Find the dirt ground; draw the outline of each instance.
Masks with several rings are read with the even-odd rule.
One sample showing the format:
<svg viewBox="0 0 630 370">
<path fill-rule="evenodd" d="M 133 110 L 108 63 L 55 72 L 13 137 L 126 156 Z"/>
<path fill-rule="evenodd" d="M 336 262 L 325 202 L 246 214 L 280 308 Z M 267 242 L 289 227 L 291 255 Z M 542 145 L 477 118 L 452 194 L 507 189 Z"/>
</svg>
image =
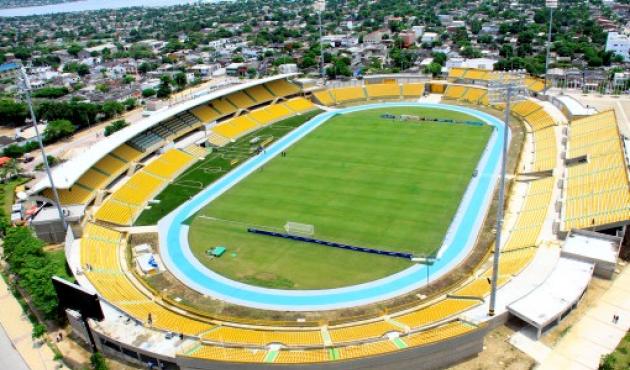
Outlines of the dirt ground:
<svg viewBox="0 0 630 370">
<path fill-rule="evenodd" d="M 484 339 L 484 349 L 478 356 L 474 358 L 459 364 L 451 368 L 455 370 L 524 370 L 533 369 L 535 362 L 529 357 L 514 347 L 509 342 L 509 338 L 523 326 L 519 323 L 510 321 L 505 325 L 503 325 L 490 332 Z"/>
</svg>

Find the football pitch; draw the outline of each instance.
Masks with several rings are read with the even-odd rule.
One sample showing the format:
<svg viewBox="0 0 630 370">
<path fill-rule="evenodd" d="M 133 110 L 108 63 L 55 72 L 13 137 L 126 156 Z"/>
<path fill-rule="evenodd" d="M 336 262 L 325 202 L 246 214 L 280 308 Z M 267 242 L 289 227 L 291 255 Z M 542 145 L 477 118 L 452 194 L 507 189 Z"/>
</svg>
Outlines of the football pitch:
<svg viewBox="0 0 630 370">
<path fill-rule="evenodd" d="M 407 260 L 356 252 L 249 233 L 246 228 L 255 227 L 279 232 L 288 221 L 314 225 L 314 238 L 365 247 L 413 253 L 418 256 L 436 253 L 449 226 L 492 130 L 490 126 L 404 121 L 381 118 L 383 114 L 403 114 L 427 117 L 477 121 L 465 114 L 436 109 L 405 107 L 390 107 L 335 116 L 287 150 L 286 155 L 277 157 L 202 209 L 190 221 L 189 241 L 194 254 L 202 263 L 214 271 L 229 278 L 259 286 L 290 289 L 320 289 L 340 287 L 366 282 L 398 272 L 412 264 Z M 219 258 L 209 258 L 205 251 L 216 246 L 225 246 L 228 252 Z"/>
</svg>

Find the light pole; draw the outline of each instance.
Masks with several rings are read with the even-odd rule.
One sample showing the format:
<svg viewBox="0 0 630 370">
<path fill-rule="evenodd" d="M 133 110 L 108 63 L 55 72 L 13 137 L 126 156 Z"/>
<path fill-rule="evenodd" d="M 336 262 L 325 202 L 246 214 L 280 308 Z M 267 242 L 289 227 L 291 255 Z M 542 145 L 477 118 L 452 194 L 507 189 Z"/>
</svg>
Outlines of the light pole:
<svg viewBox="0 0 630 370">
<path fill-rule="evenodd" d="M 323 0 L 318 4 L 319 6 L 319 10 L 318 14 L 319 24 L 320 58 L 320 73 L 323 83 L 325 80 L 324 59 L 323 36 L 322 17 L 322 13 L 325 9 L 325 0 Z"/>
<path fill-rule="evenodd" d="M 503 224 L 505 196 L 505 189 L 507 166 L 509 132 L 510 102 L 522 99 L 527 90 L 523 82 L 523 72 L 515 72 L 501 73 L 496 80 L 490 82 L 488 89 L 489 102 L 494 105 L 498 104 L 505 103 L 503 142 L 499 191 L 499 197 L 497 209 L 496 232 L 493 261 L 493 266 L 491 284 L 491 292 L 488 316 L 494 316 L 495 312 L 497 283 L 498 277 L 501 240 Z"/>
<path fill-rule="evenodd" d="M 553 18 L 553 10 L 557 8 L 558 4 L 558 0 L 546 0 L 546 6 L 550 11 L 549 26 L 547 38 L 546 56 L 545 73 L 545 79 L 544 92 L 546 95 L 548 88 L 548 73 L 550 61 L 550 54 L 551 38 Z"/>
<path fill-rule="evenodd" d="M 54 201 L 56 202 L 56 206 L 64 231 L 67 230 L 67 225 L 63 211 L 60 202 L 58 193 L 53 180 L 49 165 L 40 133 L 37 124 L 36 118 L 32 104 L 32 101 L 30 91 L 31 89 L 29 80 L 23 66 L 21 69 L 21 80 L 20 87 L 27 101 L 32 123 L 42 156 L 43 164 L 48 177 L 49 181 L 54 197 Z"/>
</svg>

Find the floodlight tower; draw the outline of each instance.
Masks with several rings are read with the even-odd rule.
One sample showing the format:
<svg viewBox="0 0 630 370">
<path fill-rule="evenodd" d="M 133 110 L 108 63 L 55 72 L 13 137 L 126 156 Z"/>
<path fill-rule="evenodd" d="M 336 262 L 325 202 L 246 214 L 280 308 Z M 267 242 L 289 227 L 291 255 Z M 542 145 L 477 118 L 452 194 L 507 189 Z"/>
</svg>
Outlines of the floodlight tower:
<svg viewBox="0 0 630 370">
<path fill-rule="evenodd" d="M 505 108 L 503 140 L 500 180 L 499 189 L 499 197 L 497 209 L 496 232 L 493 261 L 493 266 L 491 284 L 491 292 L 489 310 L 488 314 L 493 317 L 495 313 L 497 282 L 498 276 L 501 240 L 503 224 L 505 196 L 505 190 L 507 166 L 509 131 L 510 106 L 512 102 L 523 100 L 527 96 L 527 91 L 524 81 L 524 71 L 516 71 L 512 72 L 500 73 L 497 78 L 489 83 L 488 90 L 489 103 L 493 105 L 505 104 Z"/>
<path fill-rule="evenodd" d="M 31 118 L 31 122 L 33 126 L 39 146 L 41 152 L 43 164 L 53 193 L 56 206 L 64 231 L 67 230 L 67 224 L 59 198 L 58 192 L 54 183 L 48 160 L 37 123 L 32 103 L 31 94 L 31 87 L 30 82 L 23 66 L 20 71 L 19 87 L 26 99 Z"/>
<path fill-rule="evenodd" d="M 550 11 L 549 26 L 547 38 L 546 54 L 545 75 L 545 82 L 544 91 L 546 94 L 548 87 L 548 73 L 550 61 L 550 54 L 551 38 L 553 18 L 553 10 L 558 7 L 558 0 L 546 0 L 546 6 Z"/>
<path fill-rule="evenodd" d="M 325 80 L 324 61 L 323 38 L 322 14 L 325 9 L 326 4 L 324 0 L 322 0 L 315 4 L 318 11 L 319 26 L 320 58 L 320 73 L 323 83 Z"/>
</svg>

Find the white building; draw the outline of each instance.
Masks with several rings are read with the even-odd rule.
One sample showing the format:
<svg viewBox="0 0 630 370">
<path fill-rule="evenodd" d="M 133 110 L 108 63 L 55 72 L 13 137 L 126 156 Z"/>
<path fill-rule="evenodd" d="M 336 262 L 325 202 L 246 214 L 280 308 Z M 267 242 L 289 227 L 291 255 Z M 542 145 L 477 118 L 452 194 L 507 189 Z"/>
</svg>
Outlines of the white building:
<svg viewBox="0 0 630 370">
<path fill-rule="evenodd" d="M 424 33 L 425 27 L 423 26 L 413 26 L 411 29 L 415 34 L 416 39 L 421 37 Z"/>
<path fill-rule="evenodd" d="M 470 68 L 488 70 L 493 70 L 495 62 L 496 64 L 498 60 L 487 58 L 477 58 L 473 59 L 455 58 L 450 58 L 445 62 L 445 67 L 448 69 L 460 67 L 461 68 Z"/>
<path fill-rule="evenodd" d="M 438 34 L 434 32 L 426 32 L 422 35 L 421 42 L 424 43 L 432 43 L 439 40 Z"/>
<path fill-rule="evenodd" d="M 296 64 L 281 64 L 283 65 L 279 65 L 278 68 L 279 73 L 284 74 L 291 73 L 295 73 L 299 70 L 298 69 Z"/>
<path fill-rule="evenodd" d="M 630 37 L 626 35 L 620 34 L 616 32 L 609 32 L 608 34 L 605 51 L 613 51 L 614 53 L 623 57 L 625 62 L 630 62 Z"/>
</svg>

